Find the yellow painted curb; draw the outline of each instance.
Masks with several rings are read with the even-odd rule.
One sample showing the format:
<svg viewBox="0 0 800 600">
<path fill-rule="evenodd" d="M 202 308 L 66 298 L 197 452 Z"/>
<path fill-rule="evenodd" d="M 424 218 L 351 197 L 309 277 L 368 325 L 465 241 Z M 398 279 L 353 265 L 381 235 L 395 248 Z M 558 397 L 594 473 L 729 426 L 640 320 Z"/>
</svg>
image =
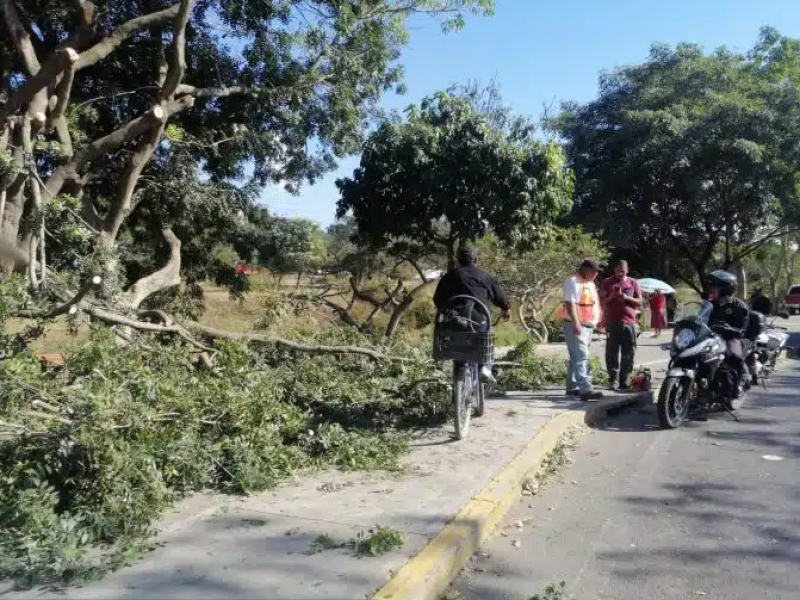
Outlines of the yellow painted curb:
<svg viewBox="0 0 800 600">
<path fill-rule="evenodd" d="M 479 550 L 482 541 L 489 537 L 516 500 L 520 497 L 521 485 L 526 475 L 536 469 L 562 436 L 573 426 L 584 424 L 585 414 L 583 410 L 568 410 L 557 415 L 542 426 L 518 455 L 503 467 L 481 491 L 465 504 L 453 519 L 416 555 L 410 559 L 388 583 L 373 596 L 372 600 L 438 600 L 474 553 Z"/>
</svg>

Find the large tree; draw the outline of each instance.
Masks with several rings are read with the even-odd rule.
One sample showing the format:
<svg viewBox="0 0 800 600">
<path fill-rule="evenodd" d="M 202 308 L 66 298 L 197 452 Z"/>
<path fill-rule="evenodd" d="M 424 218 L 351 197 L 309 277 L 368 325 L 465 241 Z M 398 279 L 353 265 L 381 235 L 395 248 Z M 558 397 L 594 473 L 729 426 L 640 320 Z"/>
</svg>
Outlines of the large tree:
<svg viewBox="0 0 800 600">
<path fill-rule="evenodd" d="M 190 238 L 199 219 L 206 231 L 198 240 L 213 240 L 213 215 L 219 214 L 223 232 L 253 197 L 254 186 L 241 190 L 229 184 L 248 175 L 255 186 L 279 181 L 291 189 L 335 167 L 335 158 L 358 149 L 369 118 L 376 114 L 380 93 L 401 83 L 400 51 L 407 38 L 406 19 L 417 12 L 443 16 L 444 27 L 460 27 L 464 11 L 491 12 L 492 0 L 290 0 L 279 2 L 245 2 L 230 0 L 118 0 L 96 5 L 86 0 L 1 0 L 0 5 L 0 222 L 3 236 L 16 242 L 29 254 L 32 284 L 46 276 L 46 207 L 58 197 L 76 198 L 82 208 L 72 216 L 93 234 L 92 245 L 116 254 L 122 240 L 139 255 L 159 253 L 168 265 L 133 284 L 124 298 L 135 307 L 154 291 L 179 282 L 181 242 L 178 231 Z M 215 197 L 214 206 L 197 199 Z M 134 271 L 148 261 L 134 260 Z"/>
<path fill-rule="evenodd" d="M 681 44 L 674 49 L 664 45 L 653 45 L 649 59 L 644 64 L 620 68 L 601 76 L 599 98 L 584 105 L 570 104 L 554 125 L 565 140 L 568 157 L 576 176 L 576 206 L 572 219 L 606 235 L 612 244 L 637 250 L 649 267 L 669 277 L 670 272 L 699 288 L 707 271 L 715 264 L 725 268 L 738 267 L 742 259 L 766 242 L 797 226 L 800 155 L 796 151 L 800 92 L 800 44 L 765 28 L 758 44 L 749 55 L 735 54 L 723 48 L 706 55 L 697 45 Z"/>
<path fill-rule="evenodd" d="M 601 261 L 608 257 L 607 248 L 601 240 L 576 228 L 557 228 L 533 250 L 521 251 L 500 243 L 496 236 L 490 234 L 481 240 L 479 246 L 481 266 L 494 273 L 516 303 L 520 323 L 527 333 L 545 344 L 552 333 L 547 327 L 548 309 L 553 310 L 557 306 L 564 280 L 574 272 L 583 257 L 593 257 Z"/>
<path fill-rule="evenodd" d="M 341 196 L 338 205 L 338 216 L 352 215 L 357 225 L 359 241 L 373 247 L 388 247 L 400 240 L 428 247 L 443 247 L 451 263 L 458 244 L 473 241 L 492 230 L 504 242 L 523 244 L 536 239 L 554 218 L 564 214 L 571 204 L 572 176 L 566 167 L 560 147 L 540 141 L 534 135 L 535 128 L 529 120 L 515 117 L 499 102 L 491 88 L 486 95 L 464 88 L 438 93 L 407 109 L 405 121 L 387 120 L 370 136 L 364 146 L 360 165 L 351 176 L 337 181 Z"/>
</svg>

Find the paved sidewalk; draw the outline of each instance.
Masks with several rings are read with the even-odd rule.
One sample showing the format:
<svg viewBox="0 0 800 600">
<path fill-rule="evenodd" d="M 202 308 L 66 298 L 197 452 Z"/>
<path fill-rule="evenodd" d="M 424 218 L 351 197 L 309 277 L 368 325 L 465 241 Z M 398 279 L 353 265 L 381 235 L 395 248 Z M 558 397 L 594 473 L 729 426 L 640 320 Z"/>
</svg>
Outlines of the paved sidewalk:
<svg viewBox="0 0 800 600">
<path fill-rule="evenodd" d="M 161 522 L 158 549 L 138 563 L 87 586 L 56 593 L 38 591 L 1 593 L 6 598 L 61 598 L 169 599 L 185 598 L 356 599 L 369 598 L 432 539 L 506 467 L 525 452 L 544 425 L 567 410 L 573 422 L 584 421 L 580 409 L 587 406 L 565 398 L 562 391 L 552 390 L 535 394 L 512 393 L 509 397 L 487 401 L 486 417 L 474 419 L 468 440 L 454 443 L 449 436 L 453 426 L 415 439 L 407 471 L 401 474 L 326 473 L 300 478 L 274 491 L 246 498 L 198 495 L 183 502 Z M 348 541 L 376 525 L 398 529 L 406 535 L 403 549 L 375 558 L 357 558 L 349 550 L 331 550 L 312 555 L 308 553 L 312 540 L 321 534 Z M 516 495 L 521 481 L 505 482 Z M 521 465 L 529 470 L 539 464 Z"/>
</svg>

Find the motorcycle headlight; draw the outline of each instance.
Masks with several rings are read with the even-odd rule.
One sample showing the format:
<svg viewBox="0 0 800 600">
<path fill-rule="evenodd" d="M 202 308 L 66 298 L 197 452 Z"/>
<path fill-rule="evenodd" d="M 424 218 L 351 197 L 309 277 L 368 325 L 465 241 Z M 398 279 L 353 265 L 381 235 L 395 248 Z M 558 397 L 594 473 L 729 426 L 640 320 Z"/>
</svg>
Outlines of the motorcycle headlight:
<svg viewBox="0 0 800 600">
<path fill-rule="evenodd" d="M 694 342 L 695 338 L 694 332 L 689 329 L 681 329 L 674 337 L 673 343 L 678 350 L 682 350 L 686 348 Z"/>
</svg>

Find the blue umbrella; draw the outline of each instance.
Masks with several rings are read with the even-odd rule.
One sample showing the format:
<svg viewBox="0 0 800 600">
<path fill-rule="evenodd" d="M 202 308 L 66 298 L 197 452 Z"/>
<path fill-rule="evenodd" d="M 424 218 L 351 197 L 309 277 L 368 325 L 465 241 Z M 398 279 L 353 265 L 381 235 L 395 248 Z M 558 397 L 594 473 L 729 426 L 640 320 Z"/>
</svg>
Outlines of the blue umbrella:
<svg viewBox="0 0 800 600">
<path fill-rule="evenodd" d="M 638 282 L 642 290 L 649 293 L 652 293 L 660 290 L 663 294 L 675 294 L 675 289 L 663 281 L 652 278 L 645 278 L 643 279 L 639 279 Z"/>
</svg>

